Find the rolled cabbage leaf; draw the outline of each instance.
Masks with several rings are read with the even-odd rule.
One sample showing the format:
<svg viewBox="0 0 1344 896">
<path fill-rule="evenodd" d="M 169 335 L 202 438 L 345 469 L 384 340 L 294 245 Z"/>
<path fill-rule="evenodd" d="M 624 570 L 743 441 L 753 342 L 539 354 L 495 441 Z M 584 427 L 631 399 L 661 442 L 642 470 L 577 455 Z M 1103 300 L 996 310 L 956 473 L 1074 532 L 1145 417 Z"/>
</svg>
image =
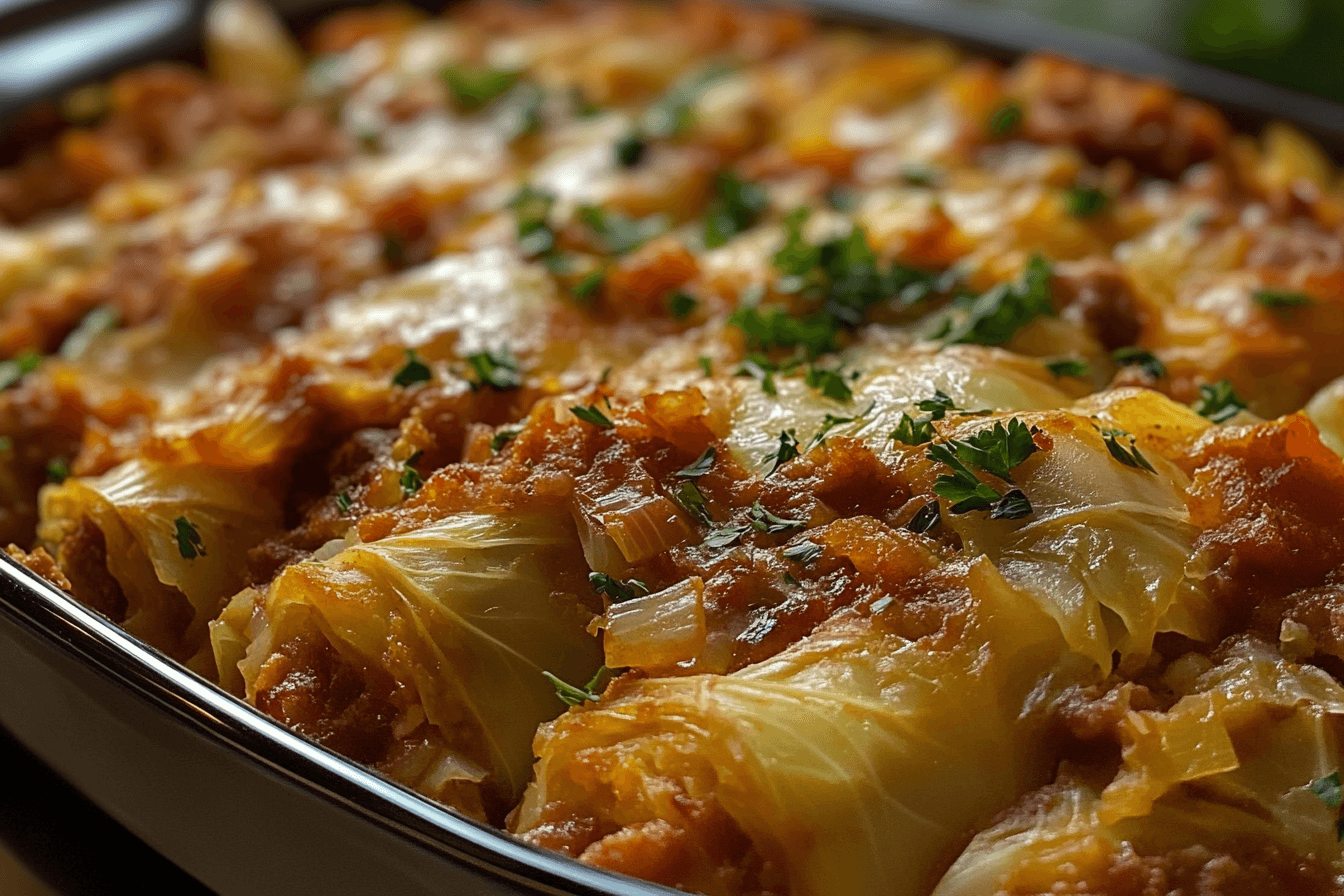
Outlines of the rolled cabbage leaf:
<svg viewBox="0 0 1344 896">
<path fill-rule="evenodd" d="M 304 561 L 282 570 L 261 601 L 260 624 L 245 611 L 238 614 L 257 632 L 240 667 L 250 701 L 257 698 L 258 675 L 267 660 L 312 623 L 343 658 L 358 668 L 380 670 L 395 680 L 402 717 L 397 727 L 412 729 L 421 719 L 437 730 L 443 754 L 434 765 L 440 773 L 425 779 L 419 774 L 403 782 L 441 798 L 447 786 L 480 785 L 515 802 L 528 779 L 532 760 L 530 744 L 538 726 L 565 708 L 542 672 L 582 685 L 602 663 L 598 641 L 585 630 L 593 615 L 575 594 L 554 594 L 551 585 L 557 570 L 582 559 L 576 536 L 567 518 L 527 514 L 459 514 L 417 530 L 365 544 L 351 544 L 327 559 Z M 236 656 L 236 637 L 216 639 L 227 655 Z"/>
<path fill-rule="evenodd" d="M 523 835 L 544 823 L 547 805 L 563 805 L 579 817 L 596 819 L 600 829 L 687 823 L 670 794 L 680 788 L 696 798 L 711 793 L 765 859 L 784 869 L 792 896 L 829 896 L 840 893 L 924 894 L 971 833 L 1054 771 L 1042 742 L 1044 723 L 1033 709 L 1052 676 L 1072 681 L 1088 674 L 1086 661 L 1072 662 L 1056 625 L 1034 602 L 1009 585 L 983 560 L 962 568 L 960 588 L 938 598 L 952 604 L 939 631 L 911 640 L 901 636 L 881 612 L 847 611 L 771 660 L 725 676 L 708 675 L 621 681 L 597 707 L 574 710 L 541 729 L 537 737 L 538 773 L 519 811 L 517 829 Z M 707 885 L 689 869 L 677 884 L 694 890 Z"/>
<path fill-rule="evenodd" d="M 1317 868 L 1328 877 L 1344 872 L 1344 857 L 1335 831 L 1339 810 L 1312 790 L 1313 784 L 1341 769 L 1340 716 L 1344 708 L 1344 690 L 1323 670 L 1287 663 L 1263 645 L 1243 641 L 1221 663 L 1197 675 L 1189 674 L 1210 661 L 1193 655 L 1174 664 L 1166 679 L 1191 678 L 1189 690 L 1169 712 L 1130 712 L 1122 724 L 1125 763 L 1114 781 L 1102 791 L 1067 770 L 1056 784 L 1028 797 L 995 825 L 977 836 L 935 889 L 934 896 L 986 896 L 1006 892 L 1052 892 L 1058 884 L 1070 884 L 1069 892 L 1104 892 L 1109 864 L 1120 854 L 1156 857 L 1191 848 L 1200 849 L 1206 863 L 1220 852 L 1241 853 L 1251 844 L 1272 844 L 1296 857 L 1287 864 Z"/>
<path fill-rule="evenodd" d="M 1058 622 L 1072 649 L 1093 659 L 1105 671 L 1111 670 L 1113 653 L 1119 652 L 1122 669 L 1135 670 L 1149 656 L 1156 633 L 1173 630 L 1197 640 L 1209 640 L 1216 631 L 1212 606 L 1195 578 L 1185 571 L 1199 529 L 1191 523 L 1184 496 L 1189 477 L 1141 441 L 1132 447 L 1128 435 L 1112 436 L 1124 452 L 1136 448 L 1154 470 L 1123 462 L 1112 454 L 1100 425 L 1087 417 L 1062 411 L 1017 415 L 1025 424 L 1040 428 L 1052 444 L 1013 471 L 1014 482 L 1029 497 L 1034 512 L 1020 520 L 996 519 L 981 511 L 945 515 L 969 552 L 986 555 L 1008 580 L 1036 597 Z M 961 439 L 993 421 L 965 423 L 953 434 Z"/>
<path fill-rule="evenodd" d="M 208 624 L 244 583 L 248 550 L 278 530 L 284 514 L 279 500 L 284 491 L 262 475 L 230 472 L 200 465 L 178 466 L 137 460 L 124 463 L 100 477 L 74 478 L 44 488 L 40 496 L 41 521 L 38 540 L 65 565 L 84 561 L 71 557 L 62 542 L 85 518 L 100 530 L 105 541 L 107 570 L 123 591 L 128 605 L 122 625 L 130 632 L 213 677 L 214 668 L 208 653 L 197 654 L 205 644 Z"/>
</svg>

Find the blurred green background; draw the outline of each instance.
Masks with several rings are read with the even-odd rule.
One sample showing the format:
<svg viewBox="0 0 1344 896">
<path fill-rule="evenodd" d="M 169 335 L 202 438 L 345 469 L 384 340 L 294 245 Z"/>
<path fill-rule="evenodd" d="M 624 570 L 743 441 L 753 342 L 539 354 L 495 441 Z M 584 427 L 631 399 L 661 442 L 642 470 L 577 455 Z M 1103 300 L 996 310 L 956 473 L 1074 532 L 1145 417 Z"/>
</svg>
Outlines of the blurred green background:
<svg viewBox="0 0 1344 896">
<path fill-rule="evenodd" d="M 1195 60 L 1297 90 L 1344 102 L 1344 0 L 981 0 L 992 5 L 1018 9 L 1069 24 L 1139 40 Z"/>
</svg>

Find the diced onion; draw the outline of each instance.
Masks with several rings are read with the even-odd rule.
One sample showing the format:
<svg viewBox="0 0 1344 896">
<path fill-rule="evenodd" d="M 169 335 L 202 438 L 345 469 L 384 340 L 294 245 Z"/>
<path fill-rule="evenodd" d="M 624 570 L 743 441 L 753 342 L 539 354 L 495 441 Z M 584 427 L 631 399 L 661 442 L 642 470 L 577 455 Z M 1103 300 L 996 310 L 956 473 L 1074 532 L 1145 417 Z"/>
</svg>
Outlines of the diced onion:
<svg viewBox="0 0 1344 896">
<path fill-rule="evenodd" d="M 607 536 L 627 563 L 637 563 L 650 558 L 689 539 L 693 533 L 691 525 L 675 504 L 666 497 L 629 487 L 622 487 L 603 495 L 591 497 L 580 494 L 578 507 L 581 516 L 580 531 L 586 533 L 584 540 L 586 556 L 591 548 L 596 555 L 601 553 L 601 535 Z M 610 570 L 593 562 L 597 558 L 608 564 L 610 559 L 589 556 L 590 566 L 600 571 Z"/>
<path fill-rule="evenodd" d="M 704 649 L 706 642 L 706 624 L 703 603 L 704 584 L 701 578 L 694 577 L 662 591 L 613 605 L 608 612 L 605 636 L 605 656 L 608 667 L 628 667 L 650 670 L 668 669 L 678 664 L 695 660 Z"/>
</svg>

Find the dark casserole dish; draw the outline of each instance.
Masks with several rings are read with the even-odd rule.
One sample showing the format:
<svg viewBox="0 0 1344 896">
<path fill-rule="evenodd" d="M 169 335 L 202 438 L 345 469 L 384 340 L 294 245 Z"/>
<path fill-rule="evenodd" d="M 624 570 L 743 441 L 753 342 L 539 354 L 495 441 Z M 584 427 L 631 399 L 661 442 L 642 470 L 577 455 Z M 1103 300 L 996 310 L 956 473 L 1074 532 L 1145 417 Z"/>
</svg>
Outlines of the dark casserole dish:
<svg viewBox="0 0 1344 896">
<path fill-rule="evenodd" d="M 1344 189 L 1327 151 L 1338 137 L 1336 107 L 1094 39 L 1080 53 L 1166 77 L 1220 104 L 1055 56 L 979 57 L 928 31 L 995 53 L 1068 38 L 944 5 L 904 11 L 909 33 L 818 21 L 796 11 L 695 0 L 674 4 L 475 1 L 434 17 L 400 5 L 347 10 L 304 29 L 303 50 L 276 16 L 251 0 L 223 0 L 161 21 L 178 38 L 202 19 L 204 68 L 157 62 L 55 97 L 60 119 L 31 112 L 11 129 L 11 163 L 0 175 L 0 623 L 0 723 L 147 842 L 220 893 L 694 893 L 757 896 L 1344 892 L 1341 807 L 1344 514 Z"/>
</svg>

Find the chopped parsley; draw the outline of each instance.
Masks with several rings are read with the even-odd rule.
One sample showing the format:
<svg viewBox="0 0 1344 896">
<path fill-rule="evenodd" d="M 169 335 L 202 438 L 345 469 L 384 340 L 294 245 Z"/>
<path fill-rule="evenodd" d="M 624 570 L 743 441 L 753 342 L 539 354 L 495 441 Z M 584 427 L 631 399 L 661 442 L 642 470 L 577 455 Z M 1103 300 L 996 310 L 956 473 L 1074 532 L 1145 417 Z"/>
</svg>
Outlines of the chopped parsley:
<svg viewBox="0 0 1344 896">
<path fill-rule="evenodd" d="M 580 206 L 576 213 L 579 219 L 583 223 L 599 237 L 606 252 L 618 255 L 630 252 L 649 240 L 667 230 L 667 221 L 662 215 L 654 215 L 638 219 L 633 219 L 619 212 L 606 210 L 598 206 Z"/>
<path fill-rule="evenodd" d="M 651 591 L 645 583 L 637 579 L 631 579 L 624 582 L 609 575 L 598 572 L 590 572 L 589 581 L 595 592 L 605 594 L 615 602 L 631 600 L 642 594 L 647 594 Z"/>
<path fill-rule="evenodd" d="M 998 107 L 991 115 L 988 121 L 988 129 L 991 135 L 997 137 L 1008 136 L 1018 129 L 1023 117 L 1023 109 L 1016 101 L 1008 101 Z"/>
<path fill-rule="evenodd" d="M 942 420 L 948 411 L 957 410 L 953 399 L 940 389 L 936 389 L 933 398 L 921 400 L 915 404 L 918 409 L 927 413 L 931 420 Z"/>
<path fill-rule="evenodd" d="M 522 425 L 503 426 L 491 437 L 490 446 L 492 452 L 497 454 L 522 431 Z"/>
<path fill-rule="evenodd" d="M 845 403 L 852 401 L 853 395 L 852 391 L 846 380 L 856 378 L 859 374 L 856 370 L 847 377 L 841 374 L 840 369 L 829 369 L 814 365 L 806 373 L 805 381 L 808 386 L 818 390 L 821 394 L 838 402 Z"/>
<path fill-rule="evenodd" d="M 823 547 L 815 542 L 805 540 L 796 543 L 784 549 L 782 556 L 789 561 L 805 565 L 814 562 L 823 552 Z"/>
<path fill-rule="evenodd" d="M 29 351 L 20 354 L 9 360 L 0 363 L 0 390 L 9 388 L 15 385 L 26 375 L 36 370 L 41 364 L 42 356 L 35 352 Z"/>
<path fill-rule="evenodd" d="M 505 122 L 505 127 L 510 143 L 528 134 L 539 132 L 543 124 L 542 113 L 546 99 L 546 92 L 535 84 L 525 83 L 520 85 L 510 94 L 508 117 Z"/>
<path fill-rule="evenodd" d="M 752 529 L 748 524 L 729 524 L 710 531 L 702 545 L 715 550 L 726 548 L 735 544 Z"/>
<path fill-rule="evenodd" d="M 1309 787 L 1312 793 L 1316 795 L 1327 808 L 1334 810 L 1339 810 L 1344 799 L 1344 789 L 1341 785 L 1341 774 L 1337 771 L 1312 782 Z"/>
<path fill-rule="evenodd" d="M 692 107 L 701 94 L 713 83 L 729 74 L 732 70 L 726 66 L 716 64 L 692 73 L 679 79 L 661 98 L 643 113 L 640 120 L 640 129 L 647 137 L 662 138 L 674 136 L 688 130 L 693 122 Z"/>
<path fill-rule="evenodd" d="M 902 414 L 897 426 L 890 435 L 891 439 L 913 447 L 930 442 L 933 438 L 935 433 L 930 417 L 912 418 L 907 412 Z"/>
<path fill-rule="evenodd" d="M 120 312 L 113 306 L 100 306 L 88 312 L 76 327 L 63 341 L 59 349 L 59 355 L 68 360 L 76 360 L 86 353 L 90 346 L 97 337 L 114 329 L 120 321 Z"/>
<path fill-rule="evenodd" d="M 500 391 L 520 387 L 522 380 L 518 359 L 506 347 L 493 351 L 485 351 L 470 355 L 466 359 L 476 376 L 472 389 L 480 389 L 487 386 Z"/>
<path fill-rule="evenodd" d="M 419 491 L 424 486 L 424 480 L 414 466 L 423 455 L 423 451 L 417 451 L 404 462 L 402 471 L 399 481 L 404 497 L 409 497 Z"/>
<path fill-rule="evenodd" d="M 1032 513 L 1032 506 L 1024 492 L 1016 488 L 1007 492 L 996 504 L 990 514 L 990 519 L 1017 519 L 1025 517 Z"/>
<path fill-rule="evenodd" d="M 441 69 L 439 73 L 441 79 L 447 87 L 456 106 L 464 112 L 480 111 L 508 92 L 519 80 L 521 72 L 514 70 L 467 66 L 449 65 Z"/>
<path fill-rule="evenodd" d="M 568 683 L 548 671 L 543 671 L 542 675 L 550 682 L 555 689 L 557 697 L 568 706 L 576 707 L 588 702 L 598 702 L 600 698 L 600 692 L 610 678 L 613 671 L 604 665 L 599 667 L 593 677 L 582 688 Z"/>
<path fill-rule="evenodd" d="M 938 186 L 942 176 L 940 171 L 934 165 L 914 163 L 905 165 L 900 169 L 899 176 L 905 184 L 912 186 L 931 188 Z"/>
<path fill-rule="evenodd" d="M 1032 431 L 1015 416 L 1008 421 L 1006 426 L 1001 422 L 995 422 L 991 428 L 983 429 L 964 440 L 954 440 L 948 444 L 953 445 L 959 457 L 1006 481 L 1011 481 L 1010 471 L 1040 449 L 1034 442 Z"/>
<path fill-rule="evenodd" d="M 782 372 L 780 366 L 768 360 L 764 355 L 752 354 L 747 357 L 739 366 L 734 375 L 739 376 L 749 376 L 758 380 L 764 393 L 773 396 L 779 394 L 774 378 L 775 373 Z"/>
<path fill-rule="evenodd" d="M 712 360 L 707 356 L 698 356 L 697 363 L 701 370 L 704 376 L 708 377 L 712 376 Z"/>
<path fill-rule="evenodd" d="M 931 500 L 921 507 L 906 524 L 904 528 L 917 534 L 926 534 L 936 528 L 941 522 L 940 506 L 938 500 Z"/>
<path fill-rule="evenodd" d="M 555 198 L 553 194 L 528 185 L 521 188 L 510 200 L 509 206 L 514 212 L 517 224 L 518 245 L 524 256 L 530 258 L 547 255 L 555 248 L 555 234 L 548 221 Z"/>
<path fill-rule="evenodd" d="M 1087 362 L 1077 359 L 1059 359 L 1045 362 L 1044 366 L 1055 378 L 1068 377 L 1086 377 L 1091 373 L 1091 367 Z"/>
<path fill-rule="evenodd" d="M 765 456 L 764 460 L 773 463 L 766 475 L 772 475 L 783 464 L 799 456 L 798 443 L 793 430 L 789 429 L 781 432 L 779 438 L 779 444 L 776 449 Z"/>
<path fill-rule="evenodd" d="M 1230 419 L 1242 410 L 1246 409 L 1247 405 L 1235 392 L 1229 381 L 1223 380 L 1213 384 L 1200 385 L 1200 398 L 1194 403 L 1194 411 L 1215 423 L 1222 423 Z"/>
<path fill-rule="evenodd" d="M 69 462 L 62 458 L 55 458 L 48 461 L 45 466 L 45 472 L 49 481 L 58 484 L 63 482 L 69 477 L 71 472 Z"/>
<path fill-rule="evenodd" d="M 1108 451 L 1112 457 L 1124 465 L 1156 473 L 1155 469 L 1137 448 L 1135 436 L 1126 431 L 1118 429 L 1104 429 L 1102 435 Z M 1121 438 L 1127 438 L 1129 442 L 1128 448 L 1120 443 Z"/>
<path fill-rule="evenodd" d="M 407 387 L 417 383 L 430 381 L 433 376 L 431 369 L 418 357 L 414 349 L 405 349 L 406 362 L 394 376 L 392 381 L 395 386 Z"/>
<path fill-rule="evenodd" d="M 694 461 L 689 465 L 678 471 L 675 475 L 687 478 L 698 478 L 708 473 L 711 469 L 716 458 L 716 449 L 711 445 Z"/>
<path fill-rule="evenodd" d="M 605 271 L 599 268 L 588 273 L 575 284 L 571 290 L 574 297 L 582 302 L 587 303 L 591 301 L 594 295 L 602 285 L 605 277 Z"/>
<path fill-rule="evenodd" d="M 1037 318 L 1054 314 L 1050 284 L 1052 270 L 1049 262 L 1040 256 L 1032 256 L 1020 281 L 1014 284 L 1004 283 L 976 297 L 963 298 L 937 325 L 931 335 L 948 343 L 965 343 L 995 346 L 1007 343 L 1022 328 Z"/>
<path fill-rule="evenodd" d="M 781 517 L 764 508 L 758 500 L 753 503 L 748 515 L 752 528 L 760 532 L 768 534 L 777 534 L 805 527 L 807 521 L 803 519 L 793 519 Z"/>
<path fill-rule="evenodd" d="M 806 450 L 810 450 L 824 444 L 829 433 L 837 426 L 855 421 L 865 416 L 872 409 L 873 403 L 862 413 L 854 416 L 842 417 L 826 413 L 822 424 L 817 433 L 809 442 Z"/>
<path fill-rule="evenodd" d="M 1113 362 L 1120 366 L 1137 366 L 1150 378 L 1159 380 L 1167 377 L 1167 370 L 1161 361 L 1149 351 L 1133 346 L 1115 349 L 1111 355 Z"/>
<path fill-rule="evenodd" d="M 1294 309 L 1314 304 L 1314 300 L 1309 296 L 1299 292 L 1275 290 L 1258 290 L 1253 294 L 1253 298 L 1256 303 L 1272 311 L 1281 313 L 1290 312 Z"/>
<path fill-rule="evenodd" d="M 174 519 L 175 535 L 181 557 L 187 560 L 193 560 L 207 555 L 201 536 L 197 528 L 182 515 Z"/>
<path fill-rule="evenodd" d="M 1097 188 L 1077 186 L 1070 189 L 1066 194 L 1065 201 L 1066 208 L 1069 214 L 1075 217 L 1090 217 L 1099 214 L 1106 209 L 1110 201 L 1109 196 L 1103 191 Z"/>
<path fill-rule="evenodd" d="M 1002 496 L 998 489 L 980 479 L 967 465 L 973 464 L 985 472 L 1011 483 L 1010 471 L 1038 450 L 1031 430 L 1015 416 L 1005 425 L 1000 422 L 964 440 L 954 440 L 931 446 L 926 453 L 929 459 L 947 466 L 953 472 L 938 476 L 933 492 L 951 503 L 950 511 L 955 514 L 976 510 L 991 510 L 995 519 L 1005 518 L 1014 519 L 1031 514 L 1031 504 L 1017 488 Z"/>
<path fill-rule="evenodd" d="M 631 168 L 636 166 L 643 160 L 648 148 L 647 141 L 636 131 L 631 131 L 619 139 L 614 146 L 614 154 L 617 162 L 621 167 Z"/>
<path fill-rule="evenodd" d="M 707 524 L 713 521 L 703 494 L 694 482 L 685 482 L 674 496 L 678 503 L 698 521 Z"/>
<path fill-rule="evenodd" d="M 675 290 L 668 299 L 668 311 L 674 319 L 682 320 L 690 316 L 695 310 L 698 304 L 695 298 L 683 290 Z"/>
<path fill-rule="evenodd" d="M 338 512 L 343 516 L 348 514 L 351 511 L 353 504 L 352 500 L 348 493 L 344 491 L 335 496 L 335 501 Z"/>
<path fill-rule="evenodd" d="M 582 421 L 601 428 L 610 428 L 614 426 L 614 422 L 595 405 L 575 406 L 570 408 L 572 414 Z"/>
<path fill-rule="evenodd" d="M 719 172 L 715 179 L 715 195 L 709 204 L 704 226 L 704 243 L 709 249 L 722 246 L 735 236 L 753 227 L 760 219 L 768 208 L 769 198 L 766 190 L 758 185 L 740 179 L 728 172 Z"/>
</svg>

